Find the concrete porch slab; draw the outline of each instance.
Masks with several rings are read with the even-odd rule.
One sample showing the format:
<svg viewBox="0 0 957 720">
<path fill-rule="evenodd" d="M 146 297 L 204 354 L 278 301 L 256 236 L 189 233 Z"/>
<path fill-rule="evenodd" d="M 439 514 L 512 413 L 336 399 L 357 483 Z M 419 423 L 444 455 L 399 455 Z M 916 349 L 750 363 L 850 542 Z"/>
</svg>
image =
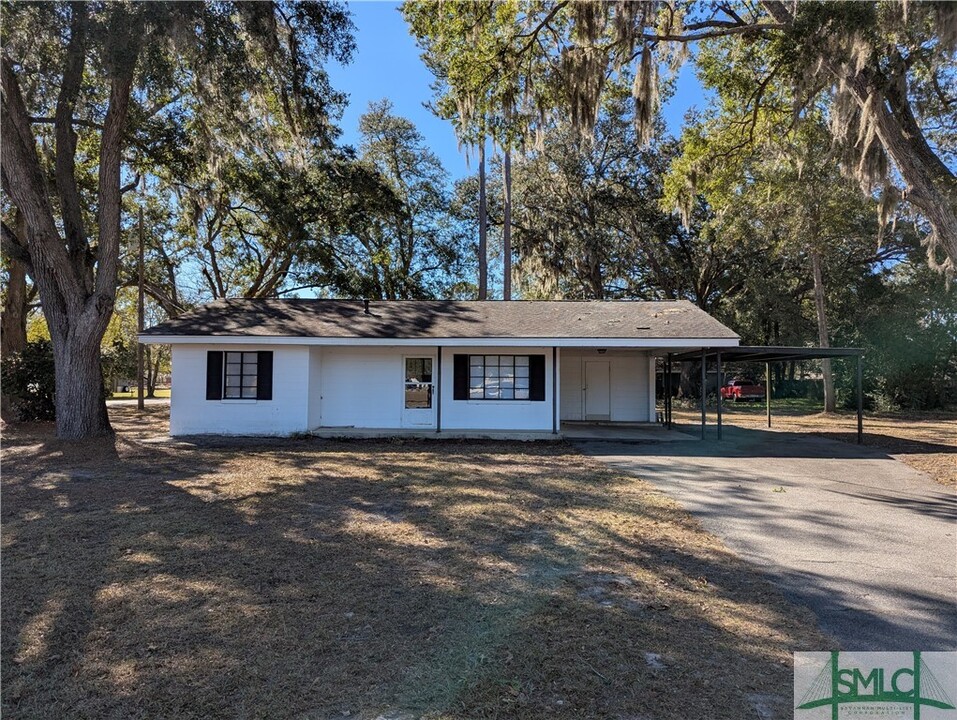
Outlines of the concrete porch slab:
<svg viewBox="0 0 957 720">
<path fill-rule="evenodd" d="M 544 441 L 557 441 L 562 439 L 562 435 L 543 431 L 474 430 L 443 430 L 439 432 L 432 428 L 417 429 L 413 428 L 364 428 L 342 427 L 332 428 L 328 427 L 311 430 L 308 435 L 315 437 L 329 439 L 417 438 L 436 440 L 462 440 L 466 439 L 481 440 Z"/>
<path fill-rule="evenodd" d="M 698 438 L 674 429 L 669 430 L 664 426 L 652 423 L 602 423 L 580 422 L 562 422 L 561 427 L 561 435 L 568 440 L 575 440 L 602 441 L 632 443 L 693 441 Z"/>
<path fill-rule="evenodd" d="M 560 432 L 556 434 L 544 431 L 486 430 L 444 430 L 437 432 L 431 428 L 379 428 L 325 427 L 312 430 L 308 434 L 314 437 L 334 439 L 419 438 L 437 440 L 465 440 L 555 441 L 564 439 L 571 441 L 602 441 L 628 443 L 695 441 L 696 437 L 655 424 L 619 423 L 602 424 L 601 423 L 562 423 Z"/>
</svg>

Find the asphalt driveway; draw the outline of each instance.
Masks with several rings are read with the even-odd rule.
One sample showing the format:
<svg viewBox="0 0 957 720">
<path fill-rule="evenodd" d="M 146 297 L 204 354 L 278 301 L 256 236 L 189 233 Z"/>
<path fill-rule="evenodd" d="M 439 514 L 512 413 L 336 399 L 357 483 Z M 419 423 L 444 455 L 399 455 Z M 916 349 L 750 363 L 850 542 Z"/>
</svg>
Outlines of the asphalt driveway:
<svg viewBox="0 0 957 720">
<path fill-rule="evenodd" d="M 809 606 L 819 616 L 820 624 L 848 650 L 957 650 L 957 498 L 952 490 L 879 451 L 810 436 L 726 427 L 725 440 L 639 444 L 576 442 L 580 450 L 616 468 L 650 481 L 680 502 L 739 555 L 762 568 L 791 599 Z"/>
</svg>

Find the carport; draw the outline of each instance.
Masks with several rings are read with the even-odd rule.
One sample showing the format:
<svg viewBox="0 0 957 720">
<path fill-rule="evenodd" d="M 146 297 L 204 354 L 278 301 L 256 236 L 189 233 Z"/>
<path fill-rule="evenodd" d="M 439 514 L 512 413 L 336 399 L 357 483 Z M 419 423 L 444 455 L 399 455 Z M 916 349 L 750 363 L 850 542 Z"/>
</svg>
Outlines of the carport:
<svg viewBox="0 0 957 720">
<path fill-rule="evenodd" d="M 705 438 L 707 419 L 706 405 L 707 393 L 706 381 L 708 362 L 712 359 L 716 364 L 718 383 L 716 421 L 717 439 L 722 439 L 722 408 L 723 400 L 720 393 L 723 362 L 765 363 L 765 382 L 767 425 L 770 429 L 772 422 L 772 394 L 771 367 L 773 363 L 803 360 L 856 357 L 857 443 L 863 445 L 863 409 L 862 376 L 863 349 L 855 348 L 791 347 L 786 346 L 739 346 L 735 347 L 704 347 L 699 350 L 668 354 L 665 359 L 665 401 L 664 406 L 665 422 L 668 429 L 672 428 L 673 381 L 672 370 L 674 362 L 701 361 L 701 396 L 700 400 L 701 416 L 701 439 Z"/>
</svg>

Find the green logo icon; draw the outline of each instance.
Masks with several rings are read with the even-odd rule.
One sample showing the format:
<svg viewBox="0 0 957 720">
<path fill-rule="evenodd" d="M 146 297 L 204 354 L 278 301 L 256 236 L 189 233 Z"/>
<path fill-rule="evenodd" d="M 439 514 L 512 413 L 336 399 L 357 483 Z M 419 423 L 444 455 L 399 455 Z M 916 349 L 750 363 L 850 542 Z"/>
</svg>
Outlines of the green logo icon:
<svg viewBox="0 0 957 720">
<path fill-rule="evenodd" d="M 922 707 L 944 710 L 956 710 L 955 705 L 944 686 L 930 669 L 919 651 L 911 653 L 842 653 L 834 650 L 799 699 L 796 710 L 809 710 L 830 706 L 832 720 L 838 720 L 841 706 L 866 703 L 869 710 L 891 704 L 911 707 L 913 720 L 920 720 Z M 883 663 L 846 662 L 845 666 L 841 666 L 842 655 L 849 655 L 854 659 L 873 655 L 886 659 Z M 912 662 L 901 662 L 900 657 L 912 656 Z M 893 657 L 894 661 L 887 663 L 887 657 Z M 800 718 L 802 714 L 796 713 L 795 717 Z"/>
</svg>

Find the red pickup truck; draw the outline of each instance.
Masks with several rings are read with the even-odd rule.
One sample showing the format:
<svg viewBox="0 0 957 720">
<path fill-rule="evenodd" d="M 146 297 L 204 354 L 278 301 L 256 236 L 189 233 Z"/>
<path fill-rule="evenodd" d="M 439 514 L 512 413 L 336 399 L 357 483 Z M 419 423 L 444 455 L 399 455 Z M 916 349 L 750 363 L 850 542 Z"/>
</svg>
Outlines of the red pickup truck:
<svg viewBox="0 0 957 720">
<path fill-rule="evenodd" d="M 766 391 L 765 386 L 750 379 L 735 379 L 727 382 L 720 390 L 722 398 L 731 402 L 757 400 L 764 399 Z"/>
</svg>

